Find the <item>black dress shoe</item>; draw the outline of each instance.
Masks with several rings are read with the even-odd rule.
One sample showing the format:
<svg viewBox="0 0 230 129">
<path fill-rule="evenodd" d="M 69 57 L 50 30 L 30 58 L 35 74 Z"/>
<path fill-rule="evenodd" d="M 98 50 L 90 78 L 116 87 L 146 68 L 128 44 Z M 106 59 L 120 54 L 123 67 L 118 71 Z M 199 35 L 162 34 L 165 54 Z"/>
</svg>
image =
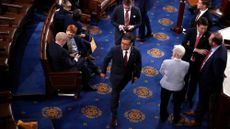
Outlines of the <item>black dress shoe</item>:
<svg viewBox="0 0 230 129">
<path fill-rule="evenodd" d="M 91 55 L 88 55 L 87 59 L 88 58 L 90 60 L 95 60 L 96 58 Z"/>
<path fill-rule="evenodd" d="M 150 33 L 145 36 L 147 37 L 153 37 L 155 35 L 152 33 Z"/>
<path fill-rule="evenodd" d="M 88 92 L 93 91 L 97 91 L 97 89 L 94 89 L 89 86 L 85 87 L 82 89 L 85 91 L 90 91 Z"/>
<path fill-rule="evenodd" d="M 112 117 L 111 127 L 113 128 L 117 127 L 117 121 L 116 117 Z"/>
</svg>

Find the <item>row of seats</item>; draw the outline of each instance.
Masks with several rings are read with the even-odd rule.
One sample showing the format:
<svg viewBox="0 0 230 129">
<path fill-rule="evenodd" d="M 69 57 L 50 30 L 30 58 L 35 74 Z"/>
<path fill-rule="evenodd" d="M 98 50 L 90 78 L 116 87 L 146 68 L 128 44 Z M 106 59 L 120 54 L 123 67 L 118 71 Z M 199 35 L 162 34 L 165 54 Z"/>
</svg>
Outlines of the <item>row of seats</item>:
<svg viewBox="0 0 230 129">
<path fill-rule="evenodd" d="M 80 94 L 81 80 L 81 72 L 79 71 L 75 71 L 73 72 L 69 71 L 55 72 L 51 69 L 49 61 L 47 57 L 46 50 L 47 44 L 53 41 L 54 41 L 54 33 L 52 29 L 53 25 L 54 15 L 56 11 L 58 8 L 57 4 L 55 3 L 50 9 L 45 21 L 42 31 L 41 35 L 40 52 L 40 58 L 41 62 L 44 72 L 46 84 L 46 95 L 51 96 L 54 94 L 59 93 L 75 93 L 75 97 L 78 98 L 79 98 Z"/>
<path fill-rule="evenodd" d="M 10 55 L 10 51 L 14 45 L 17 38 L 21 31 L 22 27 L 26 22 L 26 18 L 29 13 L 31 9 L 33 4 L 33 0 L 0 0 L 0 44 L 0 66 L 1 70 L 4 69 L 6 69 L 8 66 L 8 59 Z"/>
</svg>

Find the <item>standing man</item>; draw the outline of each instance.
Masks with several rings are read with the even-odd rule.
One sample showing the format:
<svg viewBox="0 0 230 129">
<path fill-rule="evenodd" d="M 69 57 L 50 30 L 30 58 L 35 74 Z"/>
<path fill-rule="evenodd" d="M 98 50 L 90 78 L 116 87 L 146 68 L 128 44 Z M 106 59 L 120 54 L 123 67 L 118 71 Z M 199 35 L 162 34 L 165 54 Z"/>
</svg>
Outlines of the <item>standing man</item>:
<svg viewBox="0 0 230 129">
<path fill-rule="evenodd" d="M 111 19 L 111 21 L 115 28 L 115 45 L 120 45 L 121 41 L 123 35 L 128 32 L 132 32 L 135 36 L 135 29 L 141 25 L 141 17 L 140 10 L 136 7 L 133 6 L 133 1 L 131 0 L 123 0 L 123 1 L 122 5 L 118 5 L 114 10 Z"/>
<path fill-rule="evenodd" d="M 182 45 L 185 47 L 186 51 L 184 57 L 181 59 L 190 63 L 190 67 L 188 72 L 185 78 L 185 82 L 184 93 L 190 107 L 192 108 L 193 103 L 192 100 L 195 93 L 198 82 L 200 69 L 202 63 L 210 48 L 210 46 L 208 42 L 208 37 L 209 39 L 210 34 L 207 30 L 208 26 L 208 22 L 206 18 L 201 18 L 197 23 L 197 24 L 196 28 L 189 29 L 186 34 L 182 42 Z M 187 95 L 186 93 L 187 91 Z"/>
<path fill-rule="evenodd" d="M 144 42 L 146 37 L 151 37 L 153 36 L 150 22 L 148 15 L 148 11 L 152 8 L 153 4 L 153 0 L 135 0 L 135 4 L 140 10 L 142 18 L 141 24 L 139 28 L 139 39 L 137 39 L 141 42 Z"/>
<path fill-rule="evenodd" d="M 212 125 L 213 116 L 216 111 L 214 110 L 217 103 L 217 99 L 216 98 L 221 94 L 223 86 L 224 75 L 225 67 L 226 69 L 227 55 L 227 50 L 222 43 L 223 41 L 222 35 L 219 33 L 212 33 L 209 39 L 209 43 L 211 47 L 211 49 L 209 53 L 204 60 L 200 69 L 200 73 L 199 90 L 200 88 L 199 97 L 199 102 L 194 113 L 195 115 L 195 119 L 189 122 L 187 126 L 195 126 L 200 125 L 203 118 L 206 112 L 209 111 L 209 120 L 209 127 L 211 123 Z M 212 117 L 211 119 L 210 117 L 211 115 Z"/>
<path fill-rule="evenodd" d="M 210 14 L 208 9 L 210 2 L 209 0 L 199 0 L 197 4 L 197 9 L 193 12 L 196 14 L 191 21 L 190 26 L 192 28 L 196 27 L 196 25 L 199 19 L 203 17 L 204 17 L 208 20 L 209 26 L 208 28 L 209 30 L 212 25 L 211 14 Z"/>
<path fill-rule="evenodd" d="M 110 79 L 112 86 L 112 99 L 111 103 L 112 119 L 112 125 L 114 128 L 117 124 L 117 110 L 119 103 L 120 92 L 121 92 L 130 80 L 134 81 L 138 79 L 140 76 L 142 65 L 141 55 L 139 51 L 136 47 L 132 46 L 134 41 L 134 36 L 128 33 L 127 33 L 125 34 L 124 34 L 121 41 L 121 45 L 117 46 L 114 46 L 109 52 L 105 58 L 104 61 L 101 74 L 101 77 L 104 78 L 106 77 L 106 73 L 107 67 L 110 61 L 112 61 L 112 66 L 111 70 Z"/>
</svg>

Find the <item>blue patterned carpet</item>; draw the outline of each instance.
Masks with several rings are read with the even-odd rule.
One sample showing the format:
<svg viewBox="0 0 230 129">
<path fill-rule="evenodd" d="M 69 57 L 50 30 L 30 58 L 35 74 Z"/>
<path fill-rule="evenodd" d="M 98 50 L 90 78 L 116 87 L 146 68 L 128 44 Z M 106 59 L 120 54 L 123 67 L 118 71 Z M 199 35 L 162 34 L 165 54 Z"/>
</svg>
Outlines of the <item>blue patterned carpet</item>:
<svg viewBox="0 0 230 129">
<path fill-rule="evenodd" d="M 144 43 L 136 42 L 136 46 L 141 50 L 143 61 L 143 67 L 142 74 L 139 80 L 133 84 L 128 84 L 127 86 L 121 94 L 120 105 L 118 113 L 119 115 L 118 121 L 120 129 L 185 129 L 189 127 L 175 126 L 169 122 L 161 123 L 159 121 L 160 85 L 159 82 L 162 76 L 160 75 L 158 71 L 163 60 L 171 57 L 171 52 L 173 45 L 180 44 L 183 35 L 174 33 L 169 29 L 176 24 L 179 2 L 176 0 L 166 0 L 162 1 L 158 0 L 154 2 L 154 7 L 149 12 L 154 37 L 147 39 Z M 102 79 L 98 77 L 91 80 L 90 84 L 98 88 L 98 92 L 81 92 L 81 100 L 76 100 L 72 97 L 55 97 L 51 99 L 38 98 L 34 99 L 30 98 L 26 99 L 18 99 L 13 102 L 13 110 L 16 119 L 27 119 L 37 120 L 39 123 L 39 129 L 51 129 L 52 125 L 56 129 L 111 129 L 110 124 L 111 119 L 110 108 L 110 97 L 111 88 L 108 79 Z M 33 94 L 37 93 L 42 94 L 44 93 L 44 79 L 43 74 L 39 60 L 39 41 L 41 29 L 43 22 L 39 22 L 31 28 L 35 28 L 27 44 L 21 61 L 19 79 L 18 84 L 14 84 L 15 90 L 15 94 Z M 94 53 L 94 55 L 97 59 L 95 64 L 101 66 L 105 55 L 113 45 L 114 31 L 109 17 L 108 17 L 95 24 L 99 27 L 93 26 L 91 27 L 91 31 L 94 36 L 97 43 L 97 49 Z M 190 14 L 186 9 L 184 20 L 184 26 L 188 26 L 187 25 Z M 193 129 L 203 129 L 207 128 L 207 122 L 204 122 L 202 127 L 198 127 Z M 187 110 L 186 106 L 182 104 L 183 111 Z M 169 106 L 169 111 L 172 112 L 171 102 Z"/>
</svg>

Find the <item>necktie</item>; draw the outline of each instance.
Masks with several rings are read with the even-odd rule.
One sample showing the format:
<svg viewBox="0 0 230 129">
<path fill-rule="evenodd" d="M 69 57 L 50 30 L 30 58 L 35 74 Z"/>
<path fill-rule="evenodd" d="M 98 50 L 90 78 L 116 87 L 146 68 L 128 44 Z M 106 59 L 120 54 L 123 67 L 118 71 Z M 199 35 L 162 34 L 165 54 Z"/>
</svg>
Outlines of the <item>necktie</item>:
<svg viewBox="0 0 230 129">
<path fill-rule="evenodd" d="M 202 33 L 201 35 L 200 33 L 196 39 L 194 46 L 194 50 L 196 48 L 199 42 L 201 37 L 202 37 Z M 191 61 L 195 62 L 195 57 L 193 55 L 191 58 Z"/>
<path fill-rule="evenodd" d="M 211 54 L 211 50 L 210 50 L 203 61 L 200 69 L 201 70 L 208 59 L 209 55 Z"/>
<path fill-rule="evenodd" d="M 195 22 L 196 21 L 197 21 L 200 15 L 201 11 L 199 10 L 196 16 Z"/>
<path fill-rule="evenodd" d="M 128 61 L 128 51 L 126 49 L 124 57 L 124 64 L 127 65 Z"/>
<path fill-rule="evenodd" d="M 128 26 L 129 24 L 129 20 L 130 22 L 129 17 L 129 12 L 128 14 L 129 10 L 125 10 L 125 26 Z"/>
</svg>

